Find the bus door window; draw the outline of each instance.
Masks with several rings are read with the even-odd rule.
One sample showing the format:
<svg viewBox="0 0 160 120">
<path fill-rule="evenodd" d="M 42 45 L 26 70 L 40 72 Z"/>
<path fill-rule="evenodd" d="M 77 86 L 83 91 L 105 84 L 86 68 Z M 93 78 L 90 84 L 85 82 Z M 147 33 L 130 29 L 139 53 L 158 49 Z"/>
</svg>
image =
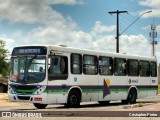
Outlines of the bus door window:
<svg viewBox="0 0 160 120">
<path fill-rule="evenodd" d="M 102 75 L 112 75 L 113 74 L 113 70 L 112 72 L 113 68 L 113 59 L 108 57 L 104 57 L 100 56 L 99 59 L 99 74 Z"/>
<path fill-rule="evenodd" d="M 68 77 L 68 58 L 64 56 L 51 56 L 50 58 L 49 56 L 48 63 L 48 79 L 50 80 L 67 79 Z"/>
<path fill-rule="evenodd" d="M 115 58 L 114 61 L 114 74 L 117 75 L 123 76 L 126 75 L 126 59 L 119 58 Z"/>
</svg>

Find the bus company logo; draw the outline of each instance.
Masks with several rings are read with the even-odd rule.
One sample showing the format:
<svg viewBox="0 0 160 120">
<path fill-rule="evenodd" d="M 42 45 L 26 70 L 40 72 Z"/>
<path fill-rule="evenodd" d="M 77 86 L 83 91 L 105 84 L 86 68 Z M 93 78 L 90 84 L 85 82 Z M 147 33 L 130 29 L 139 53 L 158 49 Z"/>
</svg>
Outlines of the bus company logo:
<svg viewBox="0 0 160 120">
<path fill-rule="evenodd" d="M 138 79 L 134 80 L 129 79 L 128 83 L 129 81 L 129 84 L 134 83 L 138 83 Z"/>
<path fill-rule="evenodd" d="M 12 116 L 11 112 L 2 112 L 2 117 L 12 117 Z"/>
<path fill-rule="evenodd" d="M 156 80 L 152 80 L 152 83 L 156 83 Z"/>
</svg>

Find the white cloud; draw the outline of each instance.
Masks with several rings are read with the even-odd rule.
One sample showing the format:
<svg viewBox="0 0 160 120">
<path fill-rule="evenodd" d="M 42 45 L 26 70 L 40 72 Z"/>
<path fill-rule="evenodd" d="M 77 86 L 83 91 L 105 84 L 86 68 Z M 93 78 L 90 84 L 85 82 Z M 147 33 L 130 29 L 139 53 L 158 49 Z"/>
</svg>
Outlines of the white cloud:
<svg viewBox="0 0 160 120">
<path fill-rule="evenodd" d="M 15 41 L 14 39 L 5 37 L 0 37 L 0 40 L 2 40 L 6 42 L 6 44 L 5 48 L 10 52 L 12 51 L 13 45 Z"/>
<path fill-rule="evenodd" d="M 27 45 L 28 44 L 35 43 L 46 44 L 61 45 L 61 44 L 74 47 L 84 48 L 86 46 L 82 43 L 84 43 L 89 46 L 92 42 L 92 36 L 89 34 L 79 30 L 80 31 L 72 30 L 72 29 L 70 30 L 67 26 L 66 28 L 60 27 L 52 27 L 51 26 L 47 27 L 43 28 L 44 27 L 37 28 L 30 32 L 28 38 L 25 39 Z"/>
<path fill-rule="evenodd" d="M 63 20 L 63 16 L 59 13 L 51 8 L 51 5 L 56 4 L 65 4 L 72 5 L 80 3 L 82 3 L 82 0 L 1 0 L 0 3 L 0 19 L 6 19 L 13 23 L 18 22 L 24 23 L 28 23 L 32 24 L 35 23 L 48 24 L 53 23 L 53 19 L 54 20 L 61 22 L 65 22 Z M 56 23 L 54 24 L 58 24 L 60 23 Z"/>
<path fill-rule="evenodd" d="M 139 4 L 145 6 L 157 8 L 160 8 L 160 1 L 158 0 L 139 0 Z"/>
<path fill-rule="evenodd" d="M 95 26 L 92 28 L 91 35 L 92 33 L 95 37 L 98 33 L 99 34 L 106 32 L 110 32 L 114 30 L 115 30 L 116 26 L 115 25 L 107 26 L 101 25 L 103 24 L 99 21 L 96 21 Z"/>
<path fill-rule="evenodd" d="M 121 48 L 120 48 L 122 53 L 137 54 L 137 55 L 150 56 L 151 54 L 151 47 L 149 42 L 144 36 L 140 34 L 141 35 L 133 35 L 127 36 L 129 35 L 123 35 L 121 38 L 120 44 Z M 145 53 L 144 51 L 145 49 Z"/>
<path fill-rule="evenodd" d="M 146 18 L 153 17 L 160 17 L 160 1 L 158 0 L 139 0 L 138 3 L 143 6 L 149 7 L 149 9 L 144 10 L 140 12 L 140 15 L 145 12 L 151 10 L 152 10 L 152 12 L 148 14 L 144 14 L 142 17 Z"/>
</svg>

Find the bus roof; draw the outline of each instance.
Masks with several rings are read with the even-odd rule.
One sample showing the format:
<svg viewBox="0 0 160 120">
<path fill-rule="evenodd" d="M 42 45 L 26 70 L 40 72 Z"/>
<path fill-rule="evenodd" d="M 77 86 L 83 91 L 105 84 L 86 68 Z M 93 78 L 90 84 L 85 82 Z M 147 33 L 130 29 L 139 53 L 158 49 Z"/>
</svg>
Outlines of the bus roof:
<svg viewBox="0 0 160 120">
<path fill-rule="evenodd" d="M 91 55 L 104 56 L 115 57 L 122 58 L 137 59 L 148 60 L 157 61 L 156 57 L 138 56 L 140 55 L 132 55 L 121 53 L 106 52 L 104 51 L 98 51 L 86 49 L 75 48 L 64 46 L 66 45 L 21 45 L 23 46 L 18 46 L 14 48 L 23 47 L 46 47 L 50 53 L 51 50 L 56 51 L 58 51 L 72 53 L 87 54 Z"/>
</svg>

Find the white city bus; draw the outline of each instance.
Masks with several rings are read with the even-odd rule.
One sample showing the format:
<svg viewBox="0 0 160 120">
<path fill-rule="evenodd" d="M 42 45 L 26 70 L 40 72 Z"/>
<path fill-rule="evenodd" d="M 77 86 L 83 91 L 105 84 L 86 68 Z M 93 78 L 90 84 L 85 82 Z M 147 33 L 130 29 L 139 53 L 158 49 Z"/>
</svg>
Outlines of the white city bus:
<svg viewBox="0 0 160 120">
<path fill-rule="evenodd" d="M 8 90 L 9 100 L 16 102 L 29 102 L 33 103 L 36 108 L 41 109 L 45 108 L 49 104 L 63 104 L 68 107 L 79 107 L 81 102 L 97 101 L 101 104 L 106 104 L 112 101 L 116 100 L 120 100 L 124 103 L 135 103 L 137 98 L 142 98 L 144 97 L 156 95 L 158 90 L 157 71 L 157 63 L 156 58 L 150 57 L 145 57 L 122 54 L 102 52 L 87 50 L 75 49 L 67 47 L 61 46 L 21 46 L 13 48 L 11 59 L 11 67 L 9 83 Z"/>
</svg>

